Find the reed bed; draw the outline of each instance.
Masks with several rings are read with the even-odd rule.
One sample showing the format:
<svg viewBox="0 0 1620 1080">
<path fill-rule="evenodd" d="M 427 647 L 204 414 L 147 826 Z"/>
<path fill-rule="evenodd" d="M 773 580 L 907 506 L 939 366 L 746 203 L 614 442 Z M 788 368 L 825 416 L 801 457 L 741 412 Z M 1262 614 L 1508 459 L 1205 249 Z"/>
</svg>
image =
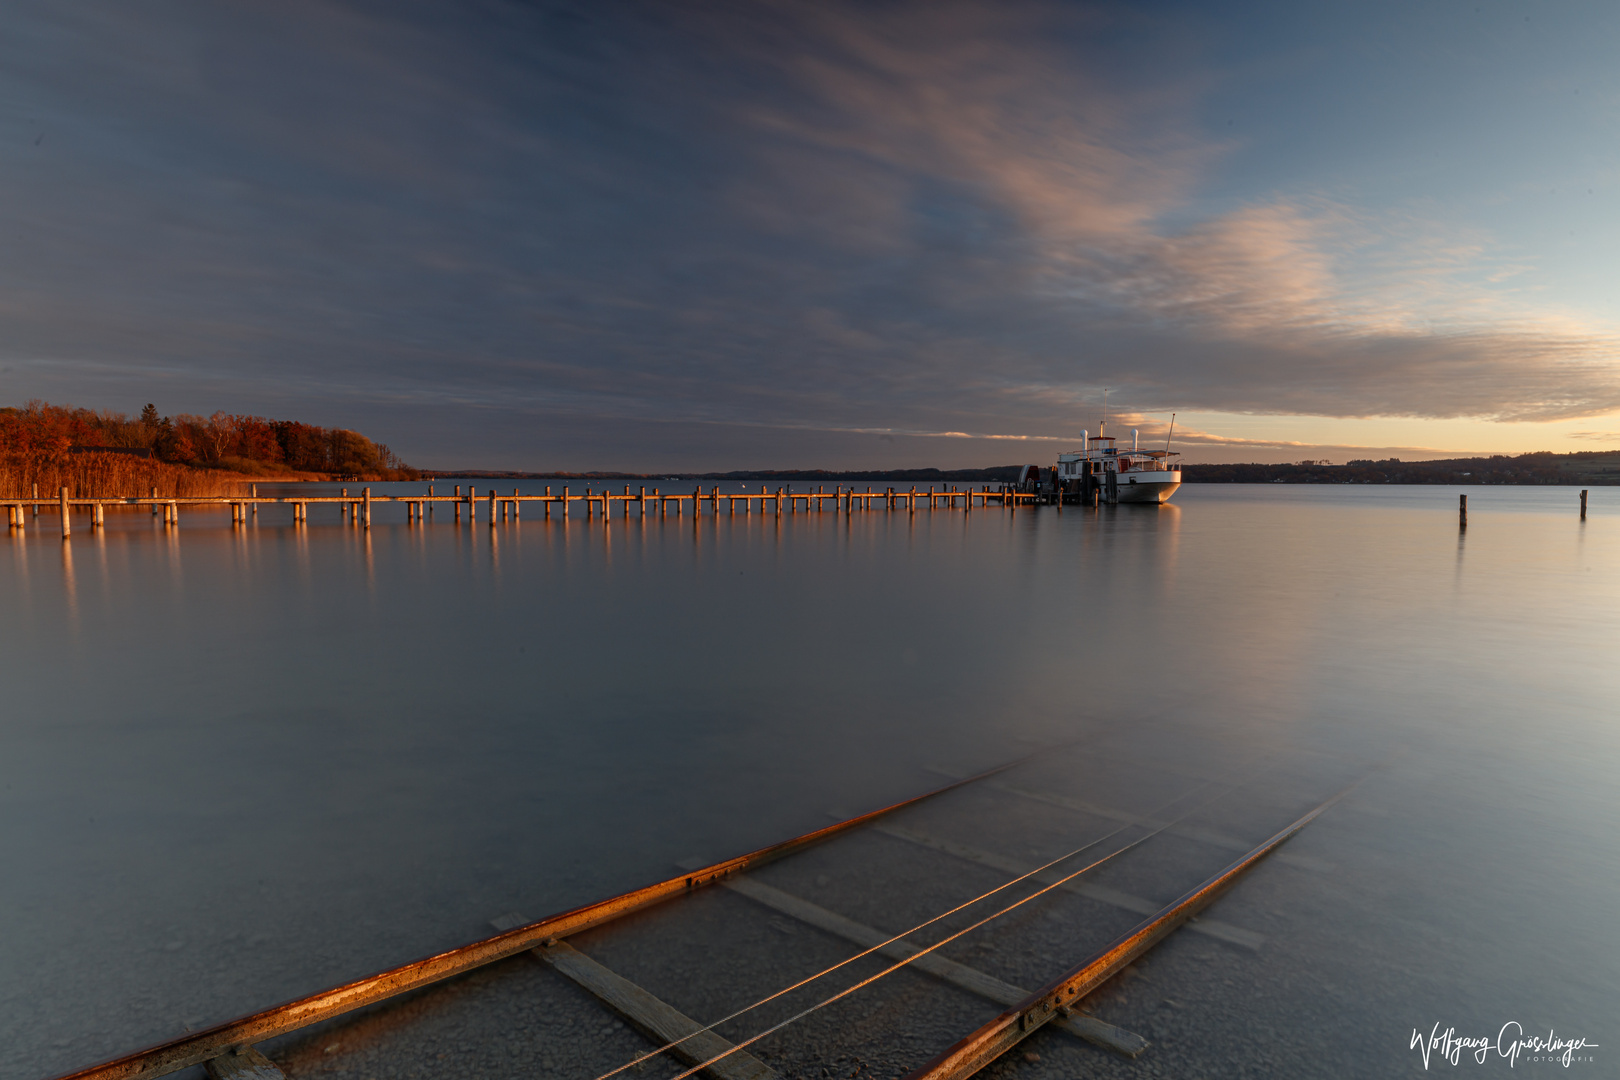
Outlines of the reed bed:
<svg viewBox="0 0 1620 1080">
<path fill-rule="evenodd" d="M 215 470 L 201 470 L 126 454 L 109 453 L 0 455 L 0 499 L 33 498 L 36 484 L 39 498 L 55 498 L 62 487 L 68 488 L 70 498 L 105 498 L 150 497 L 155 488 L 159 497 L 172 498 L 242 495 L 249 494 L 250 479 L 240 474 Z"/>
</svg>

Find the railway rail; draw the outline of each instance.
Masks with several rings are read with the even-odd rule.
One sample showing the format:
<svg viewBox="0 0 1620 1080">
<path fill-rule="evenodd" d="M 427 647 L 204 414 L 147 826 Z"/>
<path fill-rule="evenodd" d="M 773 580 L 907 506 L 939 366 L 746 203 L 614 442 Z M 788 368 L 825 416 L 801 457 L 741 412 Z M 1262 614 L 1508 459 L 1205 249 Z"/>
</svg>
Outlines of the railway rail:
<svg viewBox="0 0 1620 1080">
<path fill-rule="evenodd" d="M 67 1074 L 59 1080 L 127 1080 L 160 1076 L 201 1064 L 214 1080 L 280 1080 L 284 1071 L 258 1045 L 342 1019 L 525 953 L 586 992 L 652 1044 L 614 1069 L 580 1076 L 578 1080 L 604 1080 L 676 1059 L 683 1065 L 671 1080 L 702 1073 L 720 1080 L 771 1080 L 794 1071 L 769 1053 L 772 1037 L 804 1019 L 840 1009 L 852 995 L 907 980 L 912 993 L 951 994 L 953 1014 L 971 1015 L 987 1003 L 1002 1010 L 929 1059 L 909 1051 L 906 1080 L 959 1080 L 975 1073 L 1045 1028 L 1129 1059 L 1149 1051 L 1149 1041 L 1085 1011 L 1087 997 L 1182 926 L 1232 948 L 1262 949 L 1264 936 L 1198 914 L 1355 786 L 1344 787 L 1231 859 L 1232 835 L 1198 825 L 1200 817 L 1254 783 L 1265 770 L 1251 767 L 1243 778 L 1174 783 L 1158 806 L 1126 812 L 1043 795 L 1028 781 L 1008 782 L 1011 771 L 1063 752 L 1049 749 L 769 846 L 719 862 L 683 861 L 678 876 L 532 922 L 512 913 L 492 919 L 495 935 Z M 679 983 L 654 987 L 603 962 L 600 946 L 656 910 L 664 921 L 657 941 L 694 936 L 677 930 L 686 903 L 731 897 L 720 924 L 728 929 L 759 918 L 822 960 L 799 964 L 785 986 L 767 979 L 715 1021 L 696 1020 L 690 985 L 698 973 L 677 962 Z M 950 883 L 951 898 L 887 896 L 894 909 L 880 907 L 877 919 L 810 893 L 799 859 L 850 857 L 852 843 L 881 846 L 861 857 L 870 869 L 915 865 L 927 872 L 904 880 Z M 1079 959 L 1031 984 L 985 968 L 964 941 L 1001 926 L 1004 933 L 1027 933 L 1029 911 L 1074 922 L 1074 941 L 1106 935 Z M 1166 903 L 1126 889 L 1132 860 L 1154 850 L 1154 840 L 1185 848 L 1170 870 L 1217 866 Z M 967 799 L 1041 808 L 1031 828 L 1011 832 L 1025 841 L 1040 833 L 1048 858 L 1005 836 L 997 851 L 982 847 L 984 811 Z M 1167 867 L 1156 864 L 1147 881 L 1164 878 Z M 1325 864 L 1295 860 L 1307 872 Z M 955 821 L 956 835 L 940 834 Z"/>
</svg>

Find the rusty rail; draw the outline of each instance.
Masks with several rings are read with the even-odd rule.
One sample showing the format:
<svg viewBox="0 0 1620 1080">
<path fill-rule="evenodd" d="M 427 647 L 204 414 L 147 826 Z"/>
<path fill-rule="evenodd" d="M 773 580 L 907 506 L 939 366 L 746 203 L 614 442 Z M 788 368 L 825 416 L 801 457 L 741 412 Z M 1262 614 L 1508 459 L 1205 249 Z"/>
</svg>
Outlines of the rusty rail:
<svg viewBox="0 0 1620 1080">
<path fill-rule="evenodd" d="M 491 936 L 481 940 L 256 1012 L 62 1076 L 56 1080 L 120 1080 L 160 1076 L 207 1061 L 241 1047 L 282 1035 L 432 984 L 534 948 L 548 940 L 572 935 L 764 864 L 911 805 L 1009 769 L 1035 755 L 1028 755 L 978 774 L 761 849 Z"/>
<path fill-rule="evenodd" d="M 926 1064 L 906 1075 L 902 1080 L 966 1080 L 1057 1016 L 1067 1016 L 1079 1001 L 1131 963 L 1230 888 L 1247 871 L 1353 789 L 1353 784 L 1305 815 L 1096 954 L 982 1026 Z"/>
</svg>

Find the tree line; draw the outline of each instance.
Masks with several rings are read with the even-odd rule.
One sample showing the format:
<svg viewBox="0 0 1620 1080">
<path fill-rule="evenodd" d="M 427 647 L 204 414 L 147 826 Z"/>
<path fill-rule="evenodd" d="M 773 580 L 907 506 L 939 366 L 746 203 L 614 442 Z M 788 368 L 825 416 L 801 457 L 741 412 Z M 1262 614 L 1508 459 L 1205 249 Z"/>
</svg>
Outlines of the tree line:
<svg viewBox="0 0 1620 1080">
<path fill-rule="evenodd" d="M 147 404 L 135 418 L 113 411 L 59 406 L 36 400 L 21 407 L 0 408 L 0 456 L 48 459 L 97 450 L 140 454 L 171 464 L 200 469 L 222 469 L 255 477 L 304 472 L 361 479 L 415 479 L 419 476 L 387 447 L 353 431 L 218 411 L 207 417 L 189 414 L 160 415 L 154 404 Z"/>
</svg>

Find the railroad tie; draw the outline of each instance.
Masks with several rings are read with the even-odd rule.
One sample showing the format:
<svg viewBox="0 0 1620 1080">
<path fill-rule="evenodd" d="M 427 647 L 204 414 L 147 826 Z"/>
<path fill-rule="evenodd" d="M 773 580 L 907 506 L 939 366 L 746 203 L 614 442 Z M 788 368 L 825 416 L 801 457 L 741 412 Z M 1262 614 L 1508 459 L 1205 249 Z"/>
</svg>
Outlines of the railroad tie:
<svg viewBox="0 0 1620 1080">
<path fill-rule="evenodd" d="M 733 1044 L 696 1022 L 641 987 L 605 967 L 563 941 L 551 941 L 530 950 L 530 954 L 587 990 L 659 1047 L 680 1040 L 669 1052 L 691 1066 L 721 1055 L 727 1055 L 707 1067 L 705 1072 L 719 1080 L 781 1080 L 780 1075 L 745 1050 L 734 1050 Z M 504 931 L 528 924 L 528 920 L 512 912 L 490 921 L 497 930 Z"/>
<path fill-rule="evenodd" d="M 1002 1006 L 1014 1005 L 1028 997 L 1029 992 L 936 953 L 917 956 L 923 948 L 902 940 L 890 942 L 892 935 L 866 926 L 786 892 L 746 877 L 737 877 L 720 882 L 726 888 L 791 917 L 867 949 L 876 948 L 878 952 L 896 961 L 916 957 L 911 966 Z M 1088 1015 L 1076 1012 L 1052 1021 L 1057 1027 L 1092 1044 L 1133 1059 L 1147 1049 L 1150 1043 L 1140 1036 Z"/>
<path fill-rule="evenodd" d="M 1082 800 L 1027 789 L 1003 782 L 985 781 L 986 786 L 1011 795 L 1097 817 L 1154 829 L 1165 823 L 1153 819 L 1119 811 Z M 1168 834 L 1232 852 L 1248 851 L 1247 842 L 1214 831 L 1188 825 L 1171 823 L 1166 830 Z M 1273 863 L 1326 874 L 1335 870 L 1335 864 L 1315 857 L 1279 851 L 1270 858 Z M 924 770 L 946 778 L 960 779 L 963 774 L 942 768 L 929 767 Z"/>
<path fill-rule="evenodd" d="M 211 1080 L 286 1080 L 285 1075 L 274 1063 L 253 1047 L 246 1045 L 209 1060 L 204 1065 Z"/>
<path fill-rule="evenodd" d="M 884 823 L 872 825 L 873 830 L 894 838 L 922 846 L 1007 873 L 1024 874 L 1029 868 L 1005 857 L 951 841 Z M 1075 881 L 1060 886 L 1065 890 L 1089 899 L 1137 914 L 1150 915 L 1160 910 L 1155 902 L 1104 886 Z M 1186 929 L 1212 938 L 1257 951 L 1264 943 L 1264 935 L 1213 919 L 1189 921 Z M 1045 883 L 1053 879 L 1055 871 L 1035 875 L 1034 881 Z"/>
</svg>

